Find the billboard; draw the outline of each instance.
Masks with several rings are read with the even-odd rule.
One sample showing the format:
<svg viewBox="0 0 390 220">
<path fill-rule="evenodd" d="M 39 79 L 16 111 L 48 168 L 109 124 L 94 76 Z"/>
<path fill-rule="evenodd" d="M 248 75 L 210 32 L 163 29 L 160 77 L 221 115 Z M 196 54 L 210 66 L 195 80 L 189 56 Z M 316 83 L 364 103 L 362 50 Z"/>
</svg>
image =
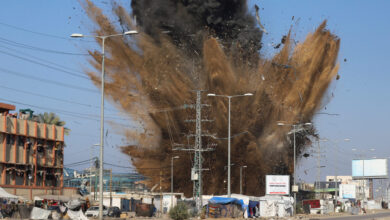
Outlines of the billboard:
<svg viewBox="0 0 390 220">
<path fill-rule="evenodd" d="M 368 159 L 364 160 L 352 160 L 352 175 L 353 179 L 362 179 L 375 178 L 379 179 L 388 178 L 388 166 L 387 159 Z"/>
<path fill-rule="evenodd" d="M 350 184 L 340 184 L 340 197 L 344 199 L 356 199 L 356 185 Z"/>
<path fill-rule="evenodd" d="M 289 195 L 290 191 L 290 176 L 286 175 L 266 175 L 266 194 L 269 195 Z"/>
</svg>

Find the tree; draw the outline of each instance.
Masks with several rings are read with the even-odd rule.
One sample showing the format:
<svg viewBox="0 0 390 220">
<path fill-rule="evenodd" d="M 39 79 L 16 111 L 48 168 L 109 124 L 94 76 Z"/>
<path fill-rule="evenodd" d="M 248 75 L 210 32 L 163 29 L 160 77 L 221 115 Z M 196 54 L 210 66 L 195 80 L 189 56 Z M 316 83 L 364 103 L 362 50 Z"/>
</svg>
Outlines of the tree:
<svg viewBox="0 0 390 220">
<path fill-rule="evenodd" d="M 60 120 L 59 116 L 58 116 L 54 113 L 51 112 L 49 113 L 46 112 L 42 114 L 39 114 L 37 118 L 37 122 L 42 123 L 50 124 L 58 126 L 63 126 L 67 123 L 65 122 Z M 69 135 L 70 129 L 65 127 L 64 127 L 64 133 L 65 135 Z"/>
</svg>

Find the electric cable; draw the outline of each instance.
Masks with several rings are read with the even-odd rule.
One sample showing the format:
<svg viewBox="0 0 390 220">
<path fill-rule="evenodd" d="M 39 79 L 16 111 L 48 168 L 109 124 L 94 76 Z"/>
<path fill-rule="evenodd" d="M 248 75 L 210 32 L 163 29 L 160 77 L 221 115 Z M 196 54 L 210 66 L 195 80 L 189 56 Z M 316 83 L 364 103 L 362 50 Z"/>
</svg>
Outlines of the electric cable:
<svg viewBox="0 0 390 220">
<path fill-rule="evenodd" d="M 14 70 L 10 70 L 3 68 L 0 67 L 0 73 L 4 73 L 12 75 L 35 80 L 41 82 L 50 83 L 48 84 L 59 86 L 75 89 L 85 91 L 96 93 L 98 93 L 98 91 L 96 90 L 90 89 L 83 87 L 76 86 L 64 83 L 57 81 L 45 79 L 46 78 L 37 77 L 22 73 L 13 71 Z"/>
<path fill-rule="evenodd" d="M 90 55 L 87 53 L 83 54 L 79 53 L 74 53 L 62 51 L 43 48 L 33 46 L 21 43 L 20 43 L 0 37 L 0 42 L 13 46 L 26 49 L 38 51 L 42 52 L 58 54 L 67 55 L 87 56 Z"/>
<path fill-rule="evenodd" d="M 47 64 L 35 61 L 31 59 L 27 58 L 17 55 L 4 51 L 0 50 L 0 53 L 6 54 L 6 55 L 21 59 L 22 60 L 29 62 L 46 67 L 50 69 L 56 70 L 67 74 L 72 76 L 85 79 L 89 79 L 89 77 L 82 75 L 78 74 L 65 70 L 64 70 L 60 68 L 51 66 Z"/>
<path fill-rule="evenodd" d="M 30 30 L 23 28 L 8 24 L 1 22 L 0 21 L 0 25 L 10 28 L 15 29 L 17 30 L 26 32 L 31 33 L 38 35 L 39 35 L 52 38 L 60 39 L 69 41 L 70 40 L 77 40 L 72 38 L 67 37 L 59 36 L 51 34 L 44 33 Z M 84 40 L 83 41 L 90 42 L 94 42 L 96 41 Z"/>
</svg>

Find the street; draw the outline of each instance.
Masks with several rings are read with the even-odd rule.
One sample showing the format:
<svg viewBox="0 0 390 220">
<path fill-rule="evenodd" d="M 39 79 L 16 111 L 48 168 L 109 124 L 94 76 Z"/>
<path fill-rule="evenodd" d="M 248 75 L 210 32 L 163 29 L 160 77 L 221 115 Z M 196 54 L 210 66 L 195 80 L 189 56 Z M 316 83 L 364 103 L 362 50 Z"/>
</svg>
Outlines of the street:
<svg viewBox="0 0 390 220">
<path fill-rule="evenodd" d="M 357 219 L 361 220 L 366 219 L 390 219 L 390 210 L 385 210 L 387 211 L 381 211 L 377 213 L 368 214 L 362 215 L 351 215 L 347 216 L 329 217 L 309 218 L 307 218 L 311 220 L 318 219 L 337 220 L 337 219 L 342 220 L 353 220 Z"/>
</svg>

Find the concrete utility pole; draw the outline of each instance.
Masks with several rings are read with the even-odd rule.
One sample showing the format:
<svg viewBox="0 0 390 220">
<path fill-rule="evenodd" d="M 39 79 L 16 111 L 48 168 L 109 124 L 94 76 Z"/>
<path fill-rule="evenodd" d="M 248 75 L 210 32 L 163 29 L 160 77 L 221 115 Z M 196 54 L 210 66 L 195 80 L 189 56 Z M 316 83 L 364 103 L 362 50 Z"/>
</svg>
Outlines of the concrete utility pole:
<svg viewBox="0 0 390 220">
<path fill-rule="evenodd" d="M 160 170 L 160 217 L 162 217 L 163 213 L 163 200 L 162 185 L 162 170 Z"/>
<path fill-rule="evenodd" d="M 321 170 L 320 163 L 321 156 L 320 149 L 321 151 L 320 144 L 320 140 L 318 140 L 317 144 L 318 144 L 317 161 L 317 178 L 316 182 L 317 180 L 316 189 L 317 189 L 316 196 L 317 199 L 320 199 L 320 193 L 319 191 L 320 187 L 320 183 L 321 173 L 320 175 Z"/>
<path fill-rule="evenodd" d="M 291 124 L 287 124 L 280 122 L 276 124 L 279 126 L 292 126 L 293 130 L 293 138 L 294 144 L 293 142 L 294 147 L 293 149 L 294 153 L 293 158 L 294 167 L 293 172 L 293 185 L 296 186 L 296 138 L 297 126 L 301 127 L 305 125 L 309 125 L 308 126 L 312 125 L 311 123 L 307 123 Z M 294 215 L 296 212 L 296 202 L 297 204 L 296 196 L 296 192 L 294 192 Z"/>
<path fill-rule="evenodd" d="M 100 155 L 99 182 L 99 219 L 102 220 L 103 218 L 103 172 L 104 156 L 103 158 L 104 152 L 104 97 L 105 75 L 105 40 L 108 38 L 129 35 L 138 34 L 138 31 L 134 30 L 130 30 L 120 34 L 116 34 L 101 36 L 93 36 L 85 35 L 77 33 L 72 34 L 71 37 L 78 38 L 88 37 L 101 39 L 102 43 L 102 61 L 101 66 L 102 64 L 101 77 L 101 109 L 100 107 L 101 112 L 100 125 Z"/>
<path fill-rule="evenodd" d="M 175 157 L 171 157 L 171 208 L 173 208 L 173 195 L 174 197 L 173 191 L 174 193 L 173 186 L 173 177 L 174 179 L 173 170 L 173 163 L 174 159 L 178 159 L 180 157 L 178 156 L 173 156 Z"/>
<path fill-rule="evenodd" d="M 321 157 L 322 155 L 320 141 L 324 142 L 328 141 L 327 139 L 321 140 L 322 139 L 317 139 L 318 148 L 316 154 L 317 152 L 317 179 L 316 177 L 317 185 L 315 187 L 317 191 L 316 194 L 316 198 L 319 199 L 321 198 L 321 193 L 319 191 L 321 187 L 320 188 L 321 176 L 321 167 L 322 169 L 321 162 Z"/>
<path fill-rule="evenodd" d="M 240 166 L 240 194 L 243 194 L 242 183 L 242 172 L 243 168 L 247 168 L 246 164 L 245 166 Z"/>
<path fill-rule="evenodd" d="M 110 169 L 110 207 L 112 207 L 112 169 Z"/>
</svg>

